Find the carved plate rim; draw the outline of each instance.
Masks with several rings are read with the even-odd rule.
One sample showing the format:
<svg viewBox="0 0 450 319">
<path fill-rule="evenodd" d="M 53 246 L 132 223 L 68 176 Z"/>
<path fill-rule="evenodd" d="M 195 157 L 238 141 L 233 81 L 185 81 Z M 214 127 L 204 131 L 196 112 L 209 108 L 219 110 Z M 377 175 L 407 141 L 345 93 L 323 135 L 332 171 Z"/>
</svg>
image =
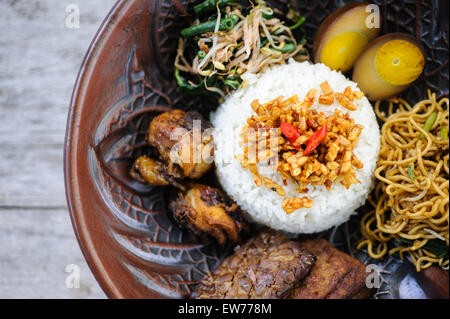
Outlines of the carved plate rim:
<svg viewBox="0 0 450 319">
<path fill-rule="evenodd" d="M 77 179 L 76 174 L 73 170 L 72 162 L 76 152 L 73 145 L 78 144 L 74 140 L 74 133 L 76 129 L 75 119 L 77 114 L 81 111 L 82 105 L 79 101 L 82 93 L 87 85 L 89 75 L 89 71 L 96 62 L 97 52 L 102 49 L 100 43 L 106 39 L 111 31 L 109 27 L 111 22 L 120 11 L 124 10 L 127 0 L 117 0 L 102 22 L 91 42 L 83 59 L 77 75 L 72 94 L 69 108 L 65 135 L 63 160 L 64 166 L 64 178 L 66 198 L 72 225 L 81 251 L 91 271 L 105 294 L 110 298 L 124 298 L 123 294 L 118 290 L 113 281 L 108 276 L 107 272 L 101 269 L 102 262 L 92 245 L 92 239 L 80 217 L 81 208 L 74 192 L 78 185 L 75 181 Z"/>
</svg>

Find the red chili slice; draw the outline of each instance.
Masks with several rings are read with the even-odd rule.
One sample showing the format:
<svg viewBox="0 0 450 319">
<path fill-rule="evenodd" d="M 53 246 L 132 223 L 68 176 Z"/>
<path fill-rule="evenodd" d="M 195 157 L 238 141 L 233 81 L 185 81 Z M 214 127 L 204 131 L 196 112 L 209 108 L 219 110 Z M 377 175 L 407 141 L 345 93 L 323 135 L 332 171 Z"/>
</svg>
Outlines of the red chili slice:
<svg viewBox="0 0 450 319">
<path fill-rule="evenodd" d="M 282 122 L 280 126 L 280 128 L 283 134 L 288 140 L 292 145 L 294 148 L 299 149 L 300 149 L 300 146 L 298 146 L 294 145 L 295 142 L 300 135 L 296 127 L 291 124 L 286 122 Z"/>
<path fill-rule="evenodd" d="M 300 135 L 296 127 L 291 124 L 286 122 L 282 122 L 280 126 L 280 128 L 283 134 L 289 139 L 294 138 L 298 138 L 299 134 Z"/>
<path fill-rule="evenodd" d="M 310 155 L 320 144 L 325 138 L 327 135 L 327 125 L 325 125 L 322 127 L 314 133 L 308 142 L 305 150 L 304 155 Z"/>
</svg>

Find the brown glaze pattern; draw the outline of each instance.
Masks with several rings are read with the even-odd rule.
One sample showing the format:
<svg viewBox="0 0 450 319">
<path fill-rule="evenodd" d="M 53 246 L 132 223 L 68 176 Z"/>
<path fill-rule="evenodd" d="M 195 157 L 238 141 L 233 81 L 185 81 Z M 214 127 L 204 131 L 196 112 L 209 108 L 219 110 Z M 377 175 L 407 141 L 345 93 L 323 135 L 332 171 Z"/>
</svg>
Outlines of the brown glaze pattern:
<svg viewBox="0 0 450 319">
<path fill-rule="evenodd" d="M 188 296 L 203 276 L 214 269 L 229 252 L 229 248 L 221 248 L 213 243 L 205 245 L 193 241 L 186 232 L 176 227 L 166 212 L 169 188 L 151 187 L 132 180 L 128 174 L 132 161 L 140 155 L 154 153 L 145 140 L 148 126 L 154 115 L 172 108 L 195 109 L 207 116 L 216 105 L 179 93 L 173 78 L 173 62 L 179 31 L 193 19 L 190 15 L 192 4 L 200 1 L 168 0 L 120 0 L 114 7 L 99 30 L 85 58 L 74 89 L 67 128 L 65 148 L 65 173 L 68 202 L 75 231 L 84 254 L 97 279 L 108 296 L 119 298 L 180 298 Z M 383 23 L 384 32 L 408 32 L 420 37 L 427 50 L 427 64 L 424 75 L 403 97 L 412 102 L 425 96 L 427 87 L 431 87 L 441 95 L 448 95 L 448 22 L 444 25 L 438 14 L 438 1 L 408 1 L 376 0 L 386 18 Z M 338 7 L 341 1 L 278 1 L 267 1 L 284 12 L 289 3 L 307 17 L 306 30 L 308 41 L 312 41 L 316 29 L 322 19 Z M 204 181 L 210 184 L 215 183 L 211 173 Z"/>
<path fill-rule="evenodd" d="M 133 160 L 143 154 L 151 154 L 153 151 L 145 139 L 150 121 L 154 116 L 171 108 L 173 99 L 148 82 L 142 69 L 138 68 L 135 55 L 130 61 L 128 79 L 132 102 L 116 112 L 107 123 L 105 131 L 100 125 L 101 132 L 97 132 L 100 142 L 94 147 L 95 151 L 91 153 L 92 162 L 98 161 L 91 168 L 96 180 L 97 187 L 113 215 L 124 224 L 120 229 L 110 229 L 111 237 L 116 241 L 120 250 L 124 250 L 145 262 L 147 266 L 142 270 L 134 264 L 125 264 L 128 270 L 156 291 L 162 292 L 164 297 L 185 297 L 191 293 L 191 286 L 215 268 L 228 249 L 216 247 L 213 243 L 205 245 L 193 242 L 187 232 L 178 228 L 167 212 L 167 196 L 170 191 L 170 187 L 154 187 L 139 183 L 130 178 L 129 171 Z M 139 236 L 130 234 L 123 226 L 131 230 L 138 230 L 144 234 Z M 102 133 L 107 135 L 102 137 Z"/>
</svg>

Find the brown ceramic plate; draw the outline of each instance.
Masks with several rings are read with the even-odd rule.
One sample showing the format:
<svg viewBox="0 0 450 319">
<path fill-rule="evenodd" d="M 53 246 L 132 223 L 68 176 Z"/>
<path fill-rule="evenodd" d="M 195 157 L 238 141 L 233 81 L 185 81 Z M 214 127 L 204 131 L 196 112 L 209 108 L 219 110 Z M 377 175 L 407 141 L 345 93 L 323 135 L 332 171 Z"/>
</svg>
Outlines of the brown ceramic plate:
<svg viewBox="0 0 450 319">
<path fill-rule="evenodd" d="M 172 74 L 175 50 L 180 30 L 192 20 L 190 14 L 193 3 L 201 1 L 167 0 L 120 0 L 109 13 L 96 35 L 85 57 L 74 88 L 69 114 L 65 145 L 65 180 L 69 209 L 77 238 L 87 261 L 99 283 L 109 297 L 118 298 L 180 298 L 188 296 L 196 282 L 216 266 L 229 250 L 219 248 L 213 244 L 203 245 L 191 241 L 185 232 L 177 228 L 166 214 L 166 200 L 167 188 L 152 188 L 132 181 L 127 174 L 132 160 L 144 152 L 151 152 L 144 139 L 148 123 L 154 115 L 169 108 L 198 109 L 206 116 L 214 106 L 178 93 Z M 426 88 L 430 87 L 440 95 L 448 95 L 448 17 L 439 17 L 439 1 L 394 1 L 377 0 L 384 17 L 383 32 L 407 32 L 420 38 L 427 51 L 428 60 L 424 76 L 403 96 L 412 103 L 425 96 Z M 342 1 L 289 1 L 308 19 L 305 27 L 310 44 L 317 27 L 324 18 L 342 4 Z M 267 1 L 281 10 L 286 10 L 287 0 Z M 216 183 L 211 173 L 205 182 Z"/>
</svg>

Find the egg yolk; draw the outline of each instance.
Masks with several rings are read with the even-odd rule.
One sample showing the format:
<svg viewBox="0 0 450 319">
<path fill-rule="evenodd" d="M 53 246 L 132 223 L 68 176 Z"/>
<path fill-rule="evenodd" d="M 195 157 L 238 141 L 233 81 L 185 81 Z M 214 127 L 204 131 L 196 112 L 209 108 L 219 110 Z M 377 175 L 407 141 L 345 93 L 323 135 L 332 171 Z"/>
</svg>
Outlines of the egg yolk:
<svg viewBox="0 0 450 319">
<path fill-rule="evenodd" d="M 416 80 L 422 72 L 425 63 L 423 54 L 417 46 L 410 42 L 403 40 L 392 40 L 381 46 L 376 55 L 375 62 L 377 72 L 383 80 L 393 85 L 406 85 Z"/>
<path fill-rule="evenodd" d="M 348 31 L 340 34 L 327 41 L 323 49 L 320 57 L 320 61 L 332 69 L 345 72 L 352 68 L 356 60 L 367 45 L 369 40 L 360 32 Z"/>
</svg>

